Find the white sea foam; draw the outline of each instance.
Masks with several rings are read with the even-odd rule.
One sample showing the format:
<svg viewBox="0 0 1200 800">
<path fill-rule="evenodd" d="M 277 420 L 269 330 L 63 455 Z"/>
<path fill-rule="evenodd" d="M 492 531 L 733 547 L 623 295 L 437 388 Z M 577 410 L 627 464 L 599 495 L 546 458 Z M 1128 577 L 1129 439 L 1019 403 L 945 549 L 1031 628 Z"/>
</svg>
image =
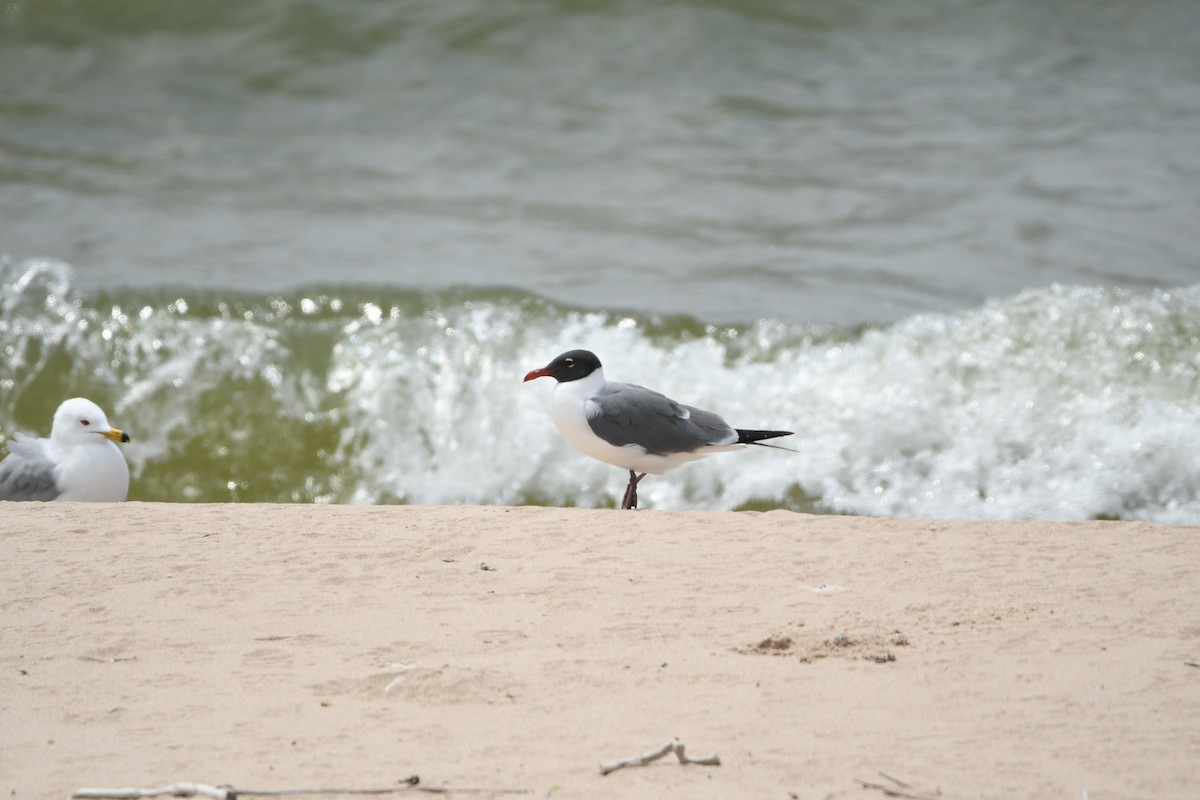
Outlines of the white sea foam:
<svg viewBox="0 0 1200 800">
<path fill-rule="evenodd" d="M 1200 431 L 1200 407 L 1196 402 L 1200 291 L 1135 296 L 1098 290 L 1060 288 L 1035 292 L 956 316 L 921 316 L 859 337 L 814 341 L 785 326 L 764 323 L 741 332 L 734 342 L 715 336 L 668 341 L 653 338 L 634 320 L 615 323 L 605 314 L 572 313 L 532 323 L 514 307 L 483 306 L 384 326 L 357 321 L 338 348 L 330 389 L 345 394 L 349 423 L 341 454 L 367 476 L 353 497 L 364 502 L 392 496 L 415 503 L 475 502 L 512 503 L 532 496 L 552 503 L 610 504 L 626 478 L 620 471 L 581 456 L 562 441 L 544 413 L 550 383 L 521 384 L 522 373 L 567 349 L 584 346 L 599 353 L 611 378 L 649 385 L 685 402 L 718 411 L 736 426 L 793 428 L 795 453 L 756 449 L 714 456 L 643 484 L 643 505 L 661 508 L 730 508 L 757 501 L 784 505 L 806 496 L 827 510 L 855 513 L 954 517 L 1049 518 L 1129 517 L 1169 521 L 1200 521 L 1200 458 L 1192 445 Z"/>
</svg>

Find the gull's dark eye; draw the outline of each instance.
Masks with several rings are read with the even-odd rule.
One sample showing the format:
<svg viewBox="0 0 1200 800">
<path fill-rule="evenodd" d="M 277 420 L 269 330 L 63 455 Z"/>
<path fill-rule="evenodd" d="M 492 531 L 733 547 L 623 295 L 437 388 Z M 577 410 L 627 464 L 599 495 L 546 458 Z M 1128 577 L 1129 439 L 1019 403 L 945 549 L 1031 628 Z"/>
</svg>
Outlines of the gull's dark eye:
<svg viewBox="0 0 1200 800">
<path fill-rule="evenodd" d="M 564 363 L 568 365 L 572 365 L 575 361 L 571 358 L 566 358 L 568 359 L 565 359 Z"/>
<path fill-rule="evenodd" d="M 80 424 L 84 426 L 88 426 L 90 425 L 90 421 L 86 419 L 80 419 Z"/>
</svg>

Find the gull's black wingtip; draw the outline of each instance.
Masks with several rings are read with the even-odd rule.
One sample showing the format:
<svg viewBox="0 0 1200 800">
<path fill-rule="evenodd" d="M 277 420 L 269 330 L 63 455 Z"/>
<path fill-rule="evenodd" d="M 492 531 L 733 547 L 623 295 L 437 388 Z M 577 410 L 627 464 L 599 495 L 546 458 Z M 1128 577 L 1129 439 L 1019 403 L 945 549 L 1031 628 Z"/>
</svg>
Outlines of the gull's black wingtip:
<svg viewBox="0 0 1200 800">
<path fill-rule="evenodd" d="M 755 430 L 750 430 L 734 429 L 738 435 L 738 444 L 752 444 L 763 440 L 792 435 L 795 432 L 787 431 Z"/>
</svg>

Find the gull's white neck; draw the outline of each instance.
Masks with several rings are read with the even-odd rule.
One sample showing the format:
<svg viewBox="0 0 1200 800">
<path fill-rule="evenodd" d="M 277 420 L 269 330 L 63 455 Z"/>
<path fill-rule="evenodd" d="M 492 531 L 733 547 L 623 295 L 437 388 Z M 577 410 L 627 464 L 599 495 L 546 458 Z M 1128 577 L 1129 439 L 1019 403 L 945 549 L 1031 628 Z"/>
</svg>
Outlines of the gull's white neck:
<svg viewBox="0 0 1200 800">
<path fill-rule="evenodd" d="M 575 447 L 603 461 L 612 462 L 598 454 L 596 448 L 603 445 L 590 430 L 588 419 L 599 411 L 591 399 L 604 390 L 607 383 L 602 369 L 596 369 L 586 377 L 573 381 L 556 383 L 550 397 L 549 407 L 551 419 L 562 435 Z"/>
<path fill-rule="evenodd" d="M 595 396 L 604 390 L 607 382 L 602 368 L 598 368 L 585 377 L 577 380 L 557 383 L 552 394 L 552 403 L 554 397 L 561 395 L 575 399 L 581 402 Z"/>
</svg>

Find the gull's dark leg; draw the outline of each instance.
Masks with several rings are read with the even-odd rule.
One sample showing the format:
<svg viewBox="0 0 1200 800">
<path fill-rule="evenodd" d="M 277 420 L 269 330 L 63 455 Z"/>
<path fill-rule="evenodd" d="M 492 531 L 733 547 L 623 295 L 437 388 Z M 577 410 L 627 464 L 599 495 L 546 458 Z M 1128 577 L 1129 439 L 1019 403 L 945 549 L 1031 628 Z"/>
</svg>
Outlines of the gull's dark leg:
<svg viewBox="0 0 1200 800">
<path fill-rule="evenodd" d="M 637 497 L 637 486 L 641 479 L 645 477 L 646 472 L 639 475 L 630 469 L 630 480 L 624 495 L 621 508 L 624 509 L 636 509 L 638 500 Z"/>
<path fill-rule="evenodd" d="M 637 501 L 632 499 L 637 492 L 637 484 L 636 477 L 633 470 L 629 470 L 629 486 L 625 486 L 625 496 L 620 501 L 620 506 L 622 510 L 629 509 L 636 509 L 637 505 Z"/>
</svg>

